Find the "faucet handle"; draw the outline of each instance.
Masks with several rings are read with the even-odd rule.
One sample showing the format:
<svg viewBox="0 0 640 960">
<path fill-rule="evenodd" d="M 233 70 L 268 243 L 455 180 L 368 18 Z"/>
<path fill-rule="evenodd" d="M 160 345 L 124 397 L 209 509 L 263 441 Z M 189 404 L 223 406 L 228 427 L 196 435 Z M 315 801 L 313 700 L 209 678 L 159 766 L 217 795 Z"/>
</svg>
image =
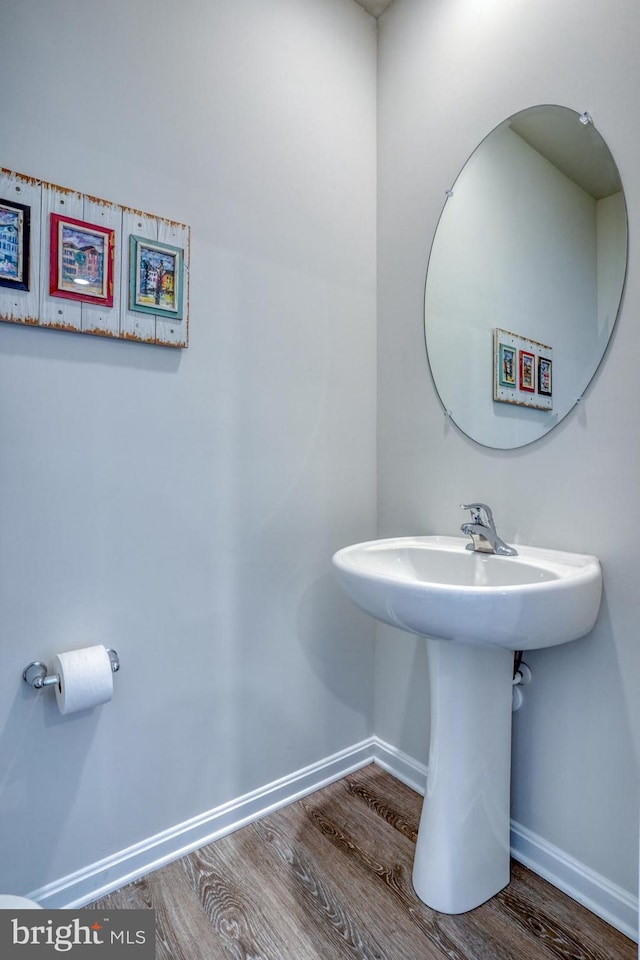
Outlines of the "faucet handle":
<svg viewBox="0 0 640 960">
<path fill-rule="evenodd" d="M 471 511 L 473 522 L 480 522 L 487 526 L 495 528 L 492 511 L 488 505 L 480 502 L 474 502 L 467 504 L 462 504 L 460 508 Z"/>
</svg>

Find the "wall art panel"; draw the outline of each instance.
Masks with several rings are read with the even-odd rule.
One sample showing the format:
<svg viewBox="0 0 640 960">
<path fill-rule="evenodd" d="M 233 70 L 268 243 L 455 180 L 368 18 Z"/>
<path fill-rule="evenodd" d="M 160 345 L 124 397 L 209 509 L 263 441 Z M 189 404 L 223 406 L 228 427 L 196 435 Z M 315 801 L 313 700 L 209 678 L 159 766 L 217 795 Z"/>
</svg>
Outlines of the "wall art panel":
<svg viewBox="0 0 640 960">
<path fill-rule="evenodd" d="M 4 169 L 0 169 L 0 321 L 182 348 L 188 346 L 190 228 L 186 225 Z"/>
</svg>

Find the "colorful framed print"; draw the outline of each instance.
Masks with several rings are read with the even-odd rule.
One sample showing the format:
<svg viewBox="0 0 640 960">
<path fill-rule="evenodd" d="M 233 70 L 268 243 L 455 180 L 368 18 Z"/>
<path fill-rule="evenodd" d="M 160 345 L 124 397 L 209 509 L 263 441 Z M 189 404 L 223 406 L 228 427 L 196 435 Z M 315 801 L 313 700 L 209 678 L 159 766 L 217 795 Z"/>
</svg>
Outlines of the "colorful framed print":
<svg viewBox="0 0 640 960">
<path fill-rule="evenodd" d="M 113 307 L 113 286 L 115 230 L 56 214 L 51 214 L 50 237 L 50 295 L 63 298 L 101 304 L 108 307 Z"/>
<path fill-rule="evenodd" d="M 130 234 L 129 309 L 173 318 L 180 321 L 183 317 L 183 280 L 184 256 L 181 248 Z"/>
<path fill-rule="evenodd" d="M 10 287 L 19 290 L 29 290 L 30 222 L 30 207 L 22 204 L 0 198 L 0 286 Z"/>
<path fill-rule="evenodd" d="M 546 357 L 538 356 L 538 392 L 541 396 L 552 397 L 552 360 Z"/>
<path fill-rule="evenodd" d="M 500 342 L 499 347 L 499 386 L 516 389 L 516 350 L 512 347 Z"/>
<path fill-rule="evenodd" d="M 524 391 L 533 393 L 536 389 L 535 375 L 536 367 L 536 359 L 534 354 L 525 350 L 519 350 L 519 388 Z"/>
</svg>

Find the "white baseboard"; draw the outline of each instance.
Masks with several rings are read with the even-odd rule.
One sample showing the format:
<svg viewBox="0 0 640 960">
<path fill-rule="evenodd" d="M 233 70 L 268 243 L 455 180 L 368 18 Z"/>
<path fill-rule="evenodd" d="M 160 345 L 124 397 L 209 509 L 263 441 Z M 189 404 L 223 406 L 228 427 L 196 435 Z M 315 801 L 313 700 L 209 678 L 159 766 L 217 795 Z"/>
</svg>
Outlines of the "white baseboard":
<svg viewBox="0 0 640 960">
<path fill-rule="evenodd" d="M 78 908 L 123 886 L 225 835 L 339 779 L 373 761 L 372 739 L 370 738 L 347 749 L 193 818 L 27 894 L 45 909 Z"/>
<path fill-rule="evenodd" d="M 176 859 L 333 782 L 373 761 L 423 796 L 428 767 L 375 736 L 202 814 L 34 891 L 26 894 L 45 908 L 78 908 Z M 638 899 L 512 820 L 511 833 L 511 853 L 514 858 L 579 902 L 632 939 L 638 941 Z"/>
<path fill-rule="evenodd" d="M 375 736 L 371 738 L 373 750 L 373 758 L 374 762 L 419 794 L 424 796 L 427 776 L 427 766 L 423 764 Z"/>
</svg>

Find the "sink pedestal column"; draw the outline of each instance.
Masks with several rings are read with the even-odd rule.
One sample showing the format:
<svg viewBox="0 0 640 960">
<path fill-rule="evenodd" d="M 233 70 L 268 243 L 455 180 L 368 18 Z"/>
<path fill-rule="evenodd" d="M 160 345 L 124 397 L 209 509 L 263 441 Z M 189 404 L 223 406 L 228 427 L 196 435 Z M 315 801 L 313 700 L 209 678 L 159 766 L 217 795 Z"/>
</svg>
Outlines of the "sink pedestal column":
<svg viewBox="0 0 640 960">
<path fill-rule="evenodd" d="M 431 718 L 430 745 L 426 791 L 417 840 L 413 874 L 413 885 L 421 900 L 437 911 L 454 914 L 461 913 L 479 906 L 508 884 L 510 875 L 510 788 L 513 650 L 427 638 Z"/>
</svg>

